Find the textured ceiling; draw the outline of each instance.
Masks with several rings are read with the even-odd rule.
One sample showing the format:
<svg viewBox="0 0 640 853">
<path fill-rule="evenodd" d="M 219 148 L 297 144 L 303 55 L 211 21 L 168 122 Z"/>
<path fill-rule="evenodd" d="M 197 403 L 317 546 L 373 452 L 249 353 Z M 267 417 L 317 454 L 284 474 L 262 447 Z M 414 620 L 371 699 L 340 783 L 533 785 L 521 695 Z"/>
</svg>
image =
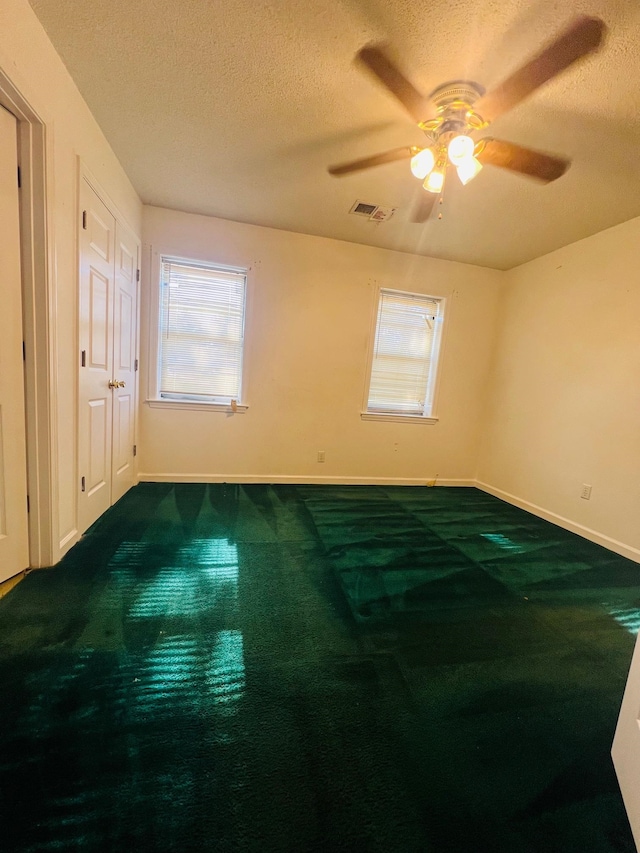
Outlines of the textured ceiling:
<svg viewBox="0 0 640 853">
<path fill-rule="evenodd" d="M 635 0 L 599 0 L 564 3 L 552 0 L 234 0 L 30 0 L 35 11 L 144 202 L 170 208 L 506 269 L 640 214 L 640 4 Z M 611 30 L 602 50 L 564 73 L 491 126 L 491 135 L 573 158 L 572 169 L 555 183 L 545 186 L 489 166 L 467 187 L 448 181 L 442 218 L 419 225 L 410 223 L 411 208 L 422 189 L 403 161 L 338 179 L 327 174 L 326 166 L 408 144 L 420 144 L 424 137 L 393 98 L 352 62 L 356 51 L 369 41 L 386 41 L 396 61 L 424 94 L 447 80 L 467 78 L 492 88 L 580 13 L 602 16 Z M 378 224 L 348 213 L 355 199 L 399 208 L 392 220 Z"/>
</svg>

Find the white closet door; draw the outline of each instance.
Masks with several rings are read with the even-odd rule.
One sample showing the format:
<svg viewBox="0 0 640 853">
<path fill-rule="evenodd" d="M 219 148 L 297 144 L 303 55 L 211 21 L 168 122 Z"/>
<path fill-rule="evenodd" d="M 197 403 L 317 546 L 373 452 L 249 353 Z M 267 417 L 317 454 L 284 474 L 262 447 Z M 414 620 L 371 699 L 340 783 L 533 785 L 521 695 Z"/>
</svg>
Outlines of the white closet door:
<svg viewBox="0 0 640 853">
<path fill-rule="evenodd" d="M 80 483 L 78 513 L 79 531 L 84 532 L 111 504 L 111 460 L 113 397 L 113 350 L 115 254 L 115 219 L 85 180 L 81 180 L 81 197 L 82 221 L 80 233 L 80 294 L 79 321 L 80 361 L 78 442 Z"/>
<path fill-rule="evenodd" d="M 638 771 L 640 761 L 640 635 L 638 635 L 628 677 L 614 739 L 612 751 L 612 757 L 627 814 L 637 848 L 640 850 L 640 791 L 638 787 Z"/>
<path fill-rule="evenodd" d="M 21 301 L 19 209 L 17 177 L 17 122 L 13 115 L 0 107 L 0 397 L 0 583 L 27 568 L 29 561 L 28 544 L 25 408 L 24 401 L 24 375 L 22 347 L 22 331 L 23 327 Z"/>
<path fill-rule="evenodd" d="M 119 384 L 113 391 L 112 485 L 112 503 L 118 500 L 134 483 L 134 457 L 136 398 L 137 294 L 138 242 L 135 236 L 117 221 L 116 233 L 115 306 L 114 310 L 113 369 L 114 380 Z"/>
</svg>

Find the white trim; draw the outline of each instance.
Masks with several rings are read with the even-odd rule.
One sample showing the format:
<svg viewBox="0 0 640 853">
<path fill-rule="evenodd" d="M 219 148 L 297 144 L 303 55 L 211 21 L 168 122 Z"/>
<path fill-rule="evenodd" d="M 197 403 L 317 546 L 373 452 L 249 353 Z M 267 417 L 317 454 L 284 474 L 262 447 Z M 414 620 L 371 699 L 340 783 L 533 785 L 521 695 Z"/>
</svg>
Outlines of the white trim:
<svg viewBox="0 0 640 853">
<path fill-rule="evenodd" d="M 150 408 L 176 409 L 198 411 L 214 411 L 231 414 L 241 414 L 247 411 L 248 405 L 237 404 L 235 411 L 228 403 L 200 402 L 193 400 L 183 400 L 168 398 L 158 398 L 154 399 L 148 399 L 144 401 Z"/>
<path fill-rule="evenodd" d="M 475 481 L 471 479 L 441 479 L 437 477 L 427 478 L 362 477 L 352 476 L 281 475 L 271 474 L 215 475 L 207 474 L 151 473 L 141 473 L 137 476 L 140 482 L 212 483 L 227 483 L 250 484 L 257 483 L 311 485 L 315 484 L 334 485 L 372 485 L 395 486 L 415 486 L 430 487 L 434 485 L 441 486 L 475 486 Z"/>
<path fill-rule="evenodd" d="M 20 193 L 21 214 L 20 229 L 23 296 L 23 333 L 26 346 L 25 387 L 28 491 L 30 500 L 29 527 L 30 568 L 46 566 L 57 562 L 59 554 L 54 538 L 58 525 L 58 507 L 56 497 L 58 491 L 56 397 L 56 329 L 50 318 L 55 316 L 56 292 L 55 259 L 53 232 L 54 221 L 53 184 L 50 177 L 53 173 L 52 129 L 32 107 L 4 71 L 0 68 L 0 103 L 19 120 L 18 145 L 22 183 Z"/>
<path fill-rule="evenodd" d="M 82 179 L 86 180 L 96 194 L 105 205 L 109 211 L 120 224 L 126 227 L 136 239 L 140 248 L 141 244 L 141 239 L 136 229 L 121 212 L 111 197 L 101 185 L 80 155 L 77 156 L 78 176 L 78 185 Z M 79 199 L 79 190 L 78 192 L 78 201 Z M 80 209 L 79 200 L 78 207 Z"/>
<path fill-rule="evenodd" d="M 361 419 L 367 421 L 375 421 L 405 423 L 420 423 L 435 424 L 439 422 L 439 417 L 431 417 L 415 415 L 404 415 L 396 413 L 387 413 L 361 412 Z"/>
<path fill-rule="evenodd" d="M 366 411 L 368 406 L 369 390 L 373 360 L 375 348 L 375 340 L 377 325 L 378 308 L 380 296 L 381 286 L 378 282 L 372 290 L 373 297 L 371 303 L 371 309 L 367 342 L 367 350 L 362 398 L 361 411 Z"/>
<path fill-rule="evenodd" d="M 640 549 L 628 545 L 549 510 L 505 491 L 480 481 L 475 481 L 476 487 L 515 506 L 593 542 L 636 562 L 640 562 Z"/>
<path fill-rule="evenodd" d="M 158 399 L 159 341 L 160 292 L 160 286 L 159 282 L 161 257 L 162 253 L 153 246 L 148 244 L 149 255 L 147 271 L 142 273 L 146 276 L 147 294 L 147 304 L 148 314 L 146 318 L 147 326 L 147 360 L 146 379 L 147 391 L 146 398 L 149 400 Z"/>
<path fill-rule="evenodd" d="M 163 408 L 178 408 L 189 409 L 188 405 L 172 406 L 164 403 L 164 398 L 159 397 L 160 358 L 161 360 L 159 335 L 161 298 L 160 291 L 161 267 L 163 258 L 208 267 L 212 267 L 244 275 L 243 342 L 241 357 L 241 375 L 238 399 L 247 399 L 247 365 L 249 312 L 252 299 L 254 263 L 238 264 L 229 264 L 221 260 L 212 260 L 210 255 L 205 256 L 196 251 L 191 257 L 186 257 L 180 252 L 175 252 L 164 246 L 165 240 L 159 247 L 148 243 L 149 255 L 148 273 L 146 277 L 148 314 L 146 318 L 148 325 L 147 345 L 148 351 L 147 386 L 147 398 L 144 402 L 161 402 Z M 216 403 L 196 403 L 197 410 L 201 410 L 203 406 L 213 407 L 221 405 Z M 248 406 L 238 404 L 237 411 L 243 411 Z M 194 401 L 184 401 L 189 404 Z"/>
<path fill-rule="evenodd" d="M 413 297 L 419 296 L 437 301 L 440 306 L 438 327 L 435 334 L 434 339 L 436 354 L 432 367 L 433 378 L 431 388 L 430 413 L 428 417 L 416 416 L 416 421 L 426 421 L 433 424 L 439 420 L 434 414 L 437 410 L 440 381 L 447 329 L 450 324 L 451 297 L 455 292 L 438 295 L 433 295 L 425 291 L 415 290 L 409 291 L 399 290 L 390 283 L 372 282 L 376 285 L 373 291 L 374 296 L 372 304 L 368 339 L 361 413 L 362 420 L 393 420 L 398 415 L 375 412 L 371 412 L 367 410 L 368 405 L 378 319 L 378 315 L 382 290 Z M 400 416 L 400 423 L 405 421 L 413 416 Z"/>
</svg>

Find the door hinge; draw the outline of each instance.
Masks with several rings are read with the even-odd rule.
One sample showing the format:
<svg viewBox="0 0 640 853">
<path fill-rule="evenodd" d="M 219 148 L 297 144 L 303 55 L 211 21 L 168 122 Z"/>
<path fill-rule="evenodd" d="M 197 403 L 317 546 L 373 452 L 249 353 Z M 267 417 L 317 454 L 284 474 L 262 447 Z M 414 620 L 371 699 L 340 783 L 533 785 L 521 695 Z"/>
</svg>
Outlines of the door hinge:
<svg viewBox="0 0 640 853">
<path fill-rule="evenodd" d="M 82 226 L 85 231 L 87 228 L 87 211 L 83 209 L 82 218 Z"/>
<path fill-rule="evenodd" d="M 82 350 L 81 353 L 81 366 L 84 367 L 86 366 L 86 350 Z"/>
<path fill-rule="evenodd" d="M 137 445 L 134 444 L 133 447 L 133 455 L 134 457 L 137 456 Z"/>
<path fill-rule="evenodd" d="M 136 358 L 134 362 L 134 372 L 137 372 L 139 368 L 139 360 Z"/>
<path fill-rule="evenodd" d="M 30 499 L 28 494 L 27 496 L 27 511 L 29 514 L 30 510 Z"/>
<path fill-rule="evenodd" d="M 19 165 L 17 168 L 17 182 L 18 188 L 21 188 L 21 169 Z"/>
<path fill-rule="evenodd" d="M 81 491 L 84 492 L 86 491 L 86 487 L 85 478 L 86 477 L 82 476 L 81 481 Z"/>
<path fill-rule="evenodd" d="M 140 281 L 140 277 L 141 273 L 140 274 L 140 269 L 137 269 L 136 274 L 136 281 L 138 282 Z"/>
<path fill-rule="evenodd" d="M 22 349 L 23 361 L 26 361 L 26 346 L 24 340 L 22 343 Z"/>
</svg>

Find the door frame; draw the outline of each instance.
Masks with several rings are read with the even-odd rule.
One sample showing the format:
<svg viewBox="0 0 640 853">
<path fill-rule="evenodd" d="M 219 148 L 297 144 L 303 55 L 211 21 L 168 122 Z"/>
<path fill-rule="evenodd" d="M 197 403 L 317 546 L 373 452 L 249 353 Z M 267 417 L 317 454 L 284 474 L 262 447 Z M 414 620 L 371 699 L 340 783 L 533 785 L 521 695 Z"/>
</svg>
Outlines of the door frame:
<svg viewBox="0 0 640 853">
<path fill-rule="evenodd" d="M 61 543 L 57 542 L 58 514 L 56 495 L 58 486 L 56 400 L 56 360 L 57 346 L 55 326 L 53 322 L 55 301 L 55 259 L 53 250 L 53 195 L 49 179 L 53 172 L 52 150 L 46 123 L 0 67 L 0 104 L 15 116 L 18 122 L 18 158 L 21 177 L 20 204 L 20 229 L 23 314 L 23 337 L 25 344 L 25 404 L 27 459 L 27 480 L 30 508 L 28 519 L 29 535 L 29 563 L 32 568 L 52 565 L 59 559 Z"/>
</svg>

